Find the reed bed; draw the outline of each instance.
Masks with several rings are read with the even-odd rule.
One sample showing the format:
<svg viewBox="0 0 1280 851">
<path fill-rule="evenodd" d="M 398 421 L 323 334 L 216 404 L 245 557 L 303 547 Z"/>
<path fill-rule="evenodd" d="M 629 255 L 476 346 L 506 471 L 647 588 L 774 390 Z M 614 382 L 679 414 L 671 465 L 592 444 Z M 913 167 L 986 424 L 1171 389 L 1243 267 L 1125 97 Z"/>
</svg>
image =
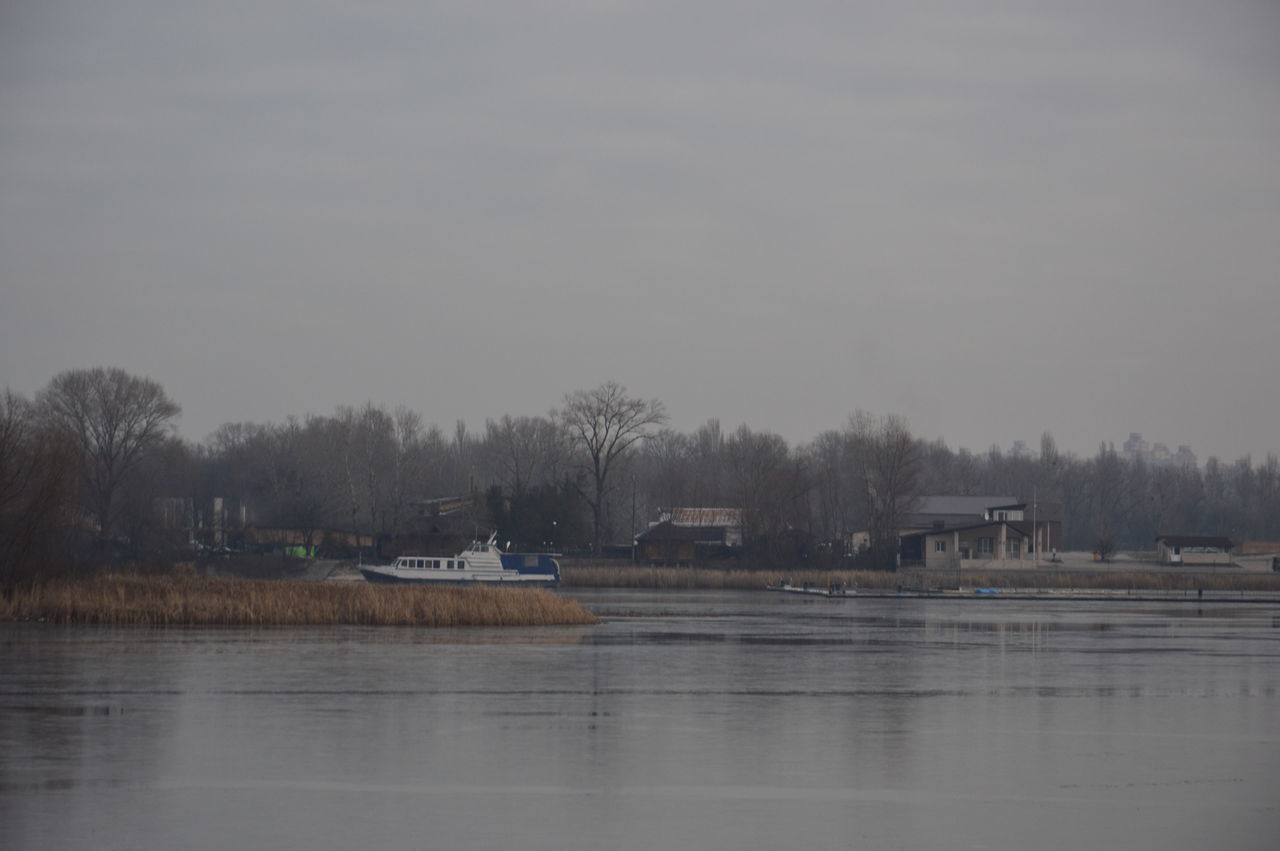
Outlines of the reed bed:
<svg viewBox="0 0 1280 851">
<path fill-rule="evenodd" d="M 596 623 L 598 619 L 574 600 L 539 589 L 488 587 L 421 588 L 406 586 L 375 586 L 362 583 L 329 583 L 112 575 L 92 579 L 48 583 L 16 589 L 11 599 L 0 598 L 0 621 L 42 621 L 51 623 L 156 626 L 297 626 L 330 625 L 408 626 L 426 627 L 572 625 Z"/>
<path fill-rule="evenodd" d="M 1162 571 L 1063 571 L 1047 570 L 964 572 L 907 570 L 897 572 L 821 570 L 739 570 L 712 568 L 597 566 L 562 566 L 562 586 L 675 590 L 709 589 L 718 590 L 759 590 L 784 580 L 794 586 L 809 585 L 820 588 L 836 585 L 868 591 L 905 589 L 916 591 L 984 587 L 1008 589 L 1187 591 L 1203 590 L 1280 592 L 1280 575 L 1266 574 L 1166 572 Z"/>
</svg>

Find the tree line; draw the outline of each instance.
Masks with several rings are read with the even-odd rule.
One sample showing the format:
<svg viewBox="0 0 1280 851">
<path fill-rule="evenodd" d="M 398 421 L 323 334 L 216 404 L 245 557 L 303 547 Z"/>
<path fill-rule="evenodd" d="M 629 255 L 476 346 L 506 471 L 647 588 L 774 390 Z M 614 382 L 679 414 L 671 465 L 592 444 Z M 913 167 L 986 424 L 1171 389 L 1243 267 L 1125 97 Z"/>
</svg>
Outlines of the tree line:
<svg viewBox="0 0 1280 851">
<path fill-rule="evenodd" d="M 634 396 L 616 382 L 568 393 L 545 415 L 503 416 L 475 430 L 458 421 L 449 433 L 415 411 L 370 403 L 268 423 L 225 423 L 203 442 L 184 441 L 174 430 L 180 407 L 157 382 L 110 367 L 62 372 L 30 400 L 6 390 L 0 411 L 0 579 L 7 586 L 50 565 L 177 557 L 172 501 L 203 508 L 218 496 L 255 524 L 304 530 L 338 529 L 375 542 L 413 534 L 421 528 L 424 503 L 436 497 L 468 497 L 476 529 L 495 529 L 516 547 L 602 553 L 610 544 L 628 545 L 663 506 L 732 507 L 742 509 L 744 555 L 761 563 L 857 556 L 869 566 L 892 566 L 901 521 L 923 494 L 1004 495 L 1063 503 L 1065 547 L 1090 550 L 1101 539 L 1125 549 L 1149 549 L 1159 533 L 1226 535 L 1234 539 L 1280 539 L 1280 468 L 1275 455 L 1225 464 L 1211 457 L 1203 468 L 1154 466 L 1122 457 L 1108 444 L 1087 458 L 1061 451 L 1047 432 L 1035 454 L 977 453 L 919 439 L 902 417 L 854 412 L 845 423 L 799 445 L 745 424 L 727 433 L 714 418 L 689 433 L 671 429 L 662 402 Z M 867 531 L 871 547 L 858 555 L 846 552 L 850 532 Z"/>
</svg>

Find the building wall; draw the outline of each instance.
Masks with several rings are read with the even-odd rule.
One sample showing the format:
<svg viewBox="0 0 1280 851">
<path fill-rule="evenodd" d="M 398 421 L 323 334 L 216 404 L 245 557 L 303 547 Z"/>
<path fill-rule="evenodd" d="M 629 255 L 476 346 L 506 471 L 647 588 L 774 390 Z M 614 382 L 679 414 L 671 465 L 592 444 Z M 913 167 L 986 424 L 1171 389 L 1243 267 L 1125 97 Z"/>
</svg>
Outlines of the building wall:
<svg viewBox="0 0 1280 851">
<path fill-rule="evenodd" d="M 693 540 L 680 540 L 666 539 L 664 540 L 648 540 L 641 543 L 639 549 L 638 557 L 640 561 L 656 564 L 683 564 L 692 563 L 695 557 L 695 546 Z"/>
<path fill-rule="evenodd" d="M 1232 564 L 1232 557 L 1230 553 L 1197 553 L 1193 552 L 1189 553 L 1184 549 L 1182 556 L 1182 564 L 1191 565 L 1228 565 Z"/>
<path fill-rule="evenodd" d="M 1014 529 L 1006 527 L 1004 545 L 1002 549 L 1001 526 L 997 524 L 991 526 L 957 532 L 941 532 L 924 536 L 924 565 L 929 568 L 940 568 L 955 567 L 955 563 L 967 549 L 968 558 L 962 560 L 962 566 L 972 568 L 979 563 L 1012 562 L 1020 564 L 1031 558 L 1028 548 L 1029 539 Z M 991 539 L 991 552 L 980 552 L 980 541 L 983 537 Z M 937 542 L 945 543 L 945 551 L 938 552 Z"/>
</svg>

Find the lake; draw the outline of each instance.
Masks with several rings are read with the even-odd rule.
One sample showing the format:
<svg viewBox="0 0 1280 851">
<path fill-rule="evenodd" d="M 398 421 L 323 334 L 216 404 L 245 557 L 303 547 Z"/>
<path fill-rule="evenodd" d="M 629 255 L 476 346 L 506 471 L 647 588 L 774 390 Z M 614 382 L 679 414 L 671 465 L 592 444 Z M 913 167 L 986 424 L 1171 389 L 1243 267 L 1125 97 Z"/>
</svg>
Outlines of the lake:
<svg viewBox="0 0 1280 851">
<path fill-rule="evenodd" d="M 206 849 L 229 848 L 649 849 L 923 849 L 1271 849 L 1280 828 L 1280 605 L 818 598 L 766 593 L 579 591 L 570 592 L 606 618 L 598 627 L 521 629 L 109 629 L 0 624 L 0 846 L 8 848 Z"/>
</svg>

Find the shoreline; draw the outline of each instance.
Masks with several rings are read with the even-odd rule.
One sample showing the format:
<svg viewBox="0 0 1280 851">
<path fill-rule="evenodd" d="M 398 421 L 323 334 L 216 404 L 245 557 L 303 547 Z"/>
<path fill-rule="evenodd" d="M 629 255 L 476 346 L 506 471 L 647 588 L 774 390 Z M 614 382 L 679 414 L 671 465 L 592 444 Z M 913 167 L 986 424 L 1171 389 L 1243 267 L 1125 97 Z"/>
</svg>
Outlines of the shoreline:
<svg viewBox="0 0 1280 851">
<path fill-rule="evenodd" d="M 914 569 L 895 572 L 809 569 L 777 570 L 597 565 L 562 565 L 562 588 L 631 588 L 657 590 L 762 590 L 782 584 L 819 589 L 841 586 L 860 595 L 953 595 L 962 589 L 989 588 L 1005 593 L 1041 593 L 1056 599 L 1068 591 L 1091 597 L 1099 592 L 1124 595 L 1142 594 L 1178 597 L 1226 593 L 1280 597 L 1280 574 L 1266 572 L 1229 573 L 1224 571 L 1098 569 L 980 570 L 967 571 Z"/>
<path fill-rule="evenodd" d="M 773 588 L 766 590 L 785 591 L 795 594 L 835 600 L 848 599 L 923 599 L 957 601 L 994 601 L 1096 602 L 1189 603 L 1219 605 L 1244 604 L 1265 604 L 1280 605 L 1280 592 L 1238 590 L 1194 591 L 1173 592 L 1168 590 L 997 588 L 972 588 L 921 590 L 851 590 L 845 593 L 832 594 L 821 588 L 808 589 L 794 588 L 785 589 Z"/>
<path fill-rule="evenodd" d="M 1173 571 L 985 571 L 963 572 L 914 570 L 893 572 L 634 567 L 633 565 L 565 565 L 559 589 L 516 588 L 485 585 L 470 587 L 381 586 L 349 578 L 344 566 L 313 578 L 254 579 L 200 576 L 194 572 L 172 571 L 157 574 L 117 573 L 54 580 L 17 587 L 9 598 L 0 597 L 0 622 L 128 626 L 314 626 L 339 625 L 431 627 L 593 625 L 601 620 L 572 595 L 575 590 L 718 591 L 779 592 L 830 600 L 883 599 L 1144 603 L 1280 605 L 1280 574 Z"/>
</svg>

